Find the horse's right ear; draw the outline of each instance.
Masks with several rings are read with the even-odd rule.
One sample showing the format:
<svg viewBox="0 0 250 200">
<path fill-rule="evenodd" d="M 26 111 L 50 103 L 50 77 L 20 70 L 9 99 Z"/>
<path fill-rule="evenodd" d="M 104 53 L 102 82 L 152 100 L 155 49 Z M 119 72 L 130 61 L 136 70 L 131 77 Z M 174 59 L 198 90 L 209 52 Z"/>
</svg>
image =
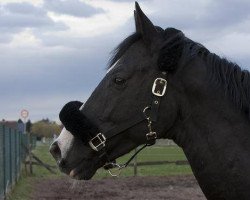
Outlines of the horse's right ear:
<svg viewBox="0 0 250 200">
<path fill-rule="evenodd" d="M 143 12 L 140 7 L 138 3 L 136 1 L 135 3 L 135 9 L 134 14 L 135 22 L 136 32 L 141 34 L 143 39 L 146 44 L 150 46 L 153 42 L 153 41 L 158 35 L 159 34 L 156 29 L 152 22 L 149 19 Z"/>
</svg>

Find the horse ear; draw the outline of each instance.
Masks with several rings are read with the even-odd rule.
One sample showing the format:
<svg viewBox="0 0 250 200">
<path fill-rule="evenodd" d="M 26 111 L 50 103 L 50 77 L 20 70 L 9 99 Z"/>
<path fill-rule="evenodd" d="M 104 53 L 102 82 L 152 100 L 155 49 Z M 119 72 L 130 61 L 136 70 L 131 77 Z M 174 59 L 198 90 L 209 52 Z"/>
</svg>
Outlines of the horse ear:
<svg viewBox="0 0 250 200">
<path fill-rule="evenodd" d="M 135 4 L 135 9 L 134 14 L 135 22 L 136 32 L 141 34 L 143 39 L 147 45 L 153 44 L 152 43 L 154 38 L 157 37 L 158 33 L 154 25 L 153 24 L 145 14 L 144 14 L 139 5 L 136 1 Z"/>
</svg>

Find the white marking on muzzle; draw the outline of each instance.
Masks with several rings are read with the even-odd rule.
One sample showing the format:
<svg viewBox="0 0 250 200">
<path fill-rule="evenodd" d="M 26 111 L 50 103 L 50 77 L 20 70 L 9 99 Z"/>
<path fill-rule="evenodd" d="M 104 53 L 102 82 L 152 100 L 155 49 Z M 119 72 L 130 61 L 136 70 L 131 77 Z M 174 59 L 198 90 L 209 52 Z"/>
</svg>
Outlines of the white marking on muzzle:
<svg viewBox="0 0 250 200">
<path fill-rule="evenodd" d="M 55 140 L 58 144 L 59 147 L 61 151 L 61 157 L 64 158 L 66 157 L 68 153 L 71 149 L 73 144 L 73 140 L 74 138 L 72 134 L 68 131 L 67 132 L 66 128 L 63 128 L 63 129 L 60 134 L 58 138 Z"/>
<path fill-rule="evenodd" d="M 74 136 L 64 127 L 61 132 L 59 136 L 55 141 L 56 142 L 57 142 L 61 152 L 61 158 L 66 158 L 67 154 L 71 151 L 73 146 Z M 80 111 L 83 110 L 84 106 L 84 102 L 81 107 L 79 109 Z"/>
</svg>

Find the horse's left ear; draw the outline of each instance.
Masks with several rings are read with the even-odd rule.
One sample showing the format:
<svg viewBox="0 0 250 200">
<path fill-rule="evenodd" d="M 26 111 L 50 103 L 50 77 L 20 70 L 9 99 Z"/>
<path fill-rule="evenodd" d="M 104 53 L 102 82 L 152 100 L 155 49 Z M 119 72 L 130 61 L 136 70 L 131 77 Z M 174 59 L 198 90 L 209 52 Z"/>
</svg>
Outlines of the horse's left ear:
<svg viewBox="0 0 250 200">
<path fill-rule="evenodd" d="M 147 46 L 148 44 L 150 47 L 156 37 L 159 36 L 159 33 L 156 28 L 146 15 L 144 14 L 139 5 L 136 1 L 135 4 L 135 9 L 134 13 L 135 21 L 136 32 L 141 34 L 143 39 Z"/>
</svg>

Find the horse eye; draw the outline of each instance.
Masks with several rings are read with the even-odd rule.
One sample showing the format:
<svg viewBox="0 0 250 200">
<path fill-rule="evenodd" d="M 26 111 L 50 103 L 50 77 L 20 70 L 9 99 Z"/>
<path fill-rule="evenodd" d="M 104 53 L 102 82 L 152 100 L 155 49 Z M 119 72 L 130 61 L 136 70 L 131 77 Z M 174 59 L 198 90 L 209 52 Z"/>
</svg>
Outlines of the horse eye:
<svg viewBox="0 0 250 200">
<path fill-rule="evenodd" d="M 115 83 L 119 85 L 121 85 L 125 84 L 126 80 L 122 78 L 118 77 L 117 76 L 114 80 Z"/>
</svg>

